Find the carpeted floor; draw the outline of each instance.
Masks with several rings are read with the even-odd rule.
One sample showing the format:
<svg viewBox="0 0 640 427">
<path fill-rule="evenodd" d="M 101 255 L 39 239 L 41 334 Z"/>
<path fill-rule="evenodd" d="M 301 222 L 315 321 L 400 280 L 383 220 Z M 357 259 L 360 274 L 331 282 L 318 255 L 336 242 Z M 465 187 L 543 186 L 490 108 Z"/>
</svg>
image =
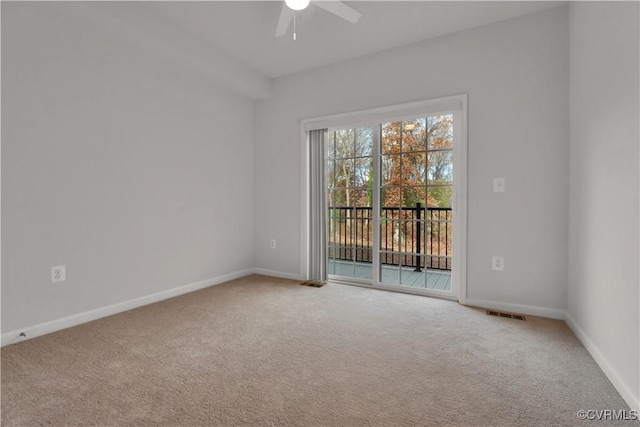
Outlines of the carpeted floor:
<svg viewBox="0 0 640 427">
<path fill-rule="evenodd" d="M 2 426 L 55 425 L 143 426 L 148 425 L 185 426 L 212 425 L 386 426 L 417 425 L 510 426 L 599 425 L 598 421 L 579 421 L 577 410 L 628 409 L 626 404 L 563 322 L 533 317 L 523 321 L 487 316 L 485 312 L 448 301 L 334 284 L 318 288 L 300 286 L 294 281 L 252 276 L 55 333 L 1 348 Z M 626 421 L 603 424 L 632 426 L 639 423 Z"/>
</svg>

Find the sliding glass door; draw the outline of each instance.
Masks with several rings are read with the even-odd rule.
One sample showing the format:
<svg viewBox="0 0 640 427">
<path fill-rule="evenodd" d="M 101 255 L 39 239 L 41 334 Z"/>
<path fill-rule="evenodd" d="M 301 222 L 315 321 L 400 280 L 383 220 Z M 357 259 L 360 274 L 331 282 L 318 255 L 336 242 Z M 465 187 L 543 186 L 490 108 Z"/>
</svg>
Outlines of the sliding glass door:
<svg viewBox="0 0 640 427">
<path fill-rule="evenodd" d="M 454 230 L 452 201 L 454 197 L 454 170 L 455 114 L 444 112 L 379 122 L 368 126 L 330 128 L 326 142 L 327 262 L 329 278 L 372 285 L 376 287 L 401 289 L 424 293 L 451 294 L 454 239 Z"/>
</svg>

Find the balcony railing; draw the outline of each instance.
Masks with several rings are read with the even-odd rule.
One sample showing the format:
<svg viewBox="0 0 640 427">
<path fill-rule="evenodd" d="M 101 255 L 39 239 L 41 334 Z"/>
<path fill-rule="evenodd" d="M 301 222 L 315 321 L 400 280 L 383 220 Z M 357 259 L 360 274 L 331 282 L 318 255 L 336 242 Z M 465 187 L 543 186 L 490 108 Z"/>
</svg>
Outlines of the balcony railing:
<svg viewBox="0 0 640 427">
<path fill-rule="evenodd" d="M 399 265 L 405 267 L 412 267 L 417 271 L 424 269 L 451 270 L 452 242 L 452 208 L 423 207 L 420 203 L 413 207 L 381 207 L 380 254 L 380 263 L 387 265 Z M 329 259 L 371 263 L 373 258 L 372 244 L 373 238 L 373 212 L 371 207 L 329 207 L 328 239 L 329 245 Z"/>
</svg>

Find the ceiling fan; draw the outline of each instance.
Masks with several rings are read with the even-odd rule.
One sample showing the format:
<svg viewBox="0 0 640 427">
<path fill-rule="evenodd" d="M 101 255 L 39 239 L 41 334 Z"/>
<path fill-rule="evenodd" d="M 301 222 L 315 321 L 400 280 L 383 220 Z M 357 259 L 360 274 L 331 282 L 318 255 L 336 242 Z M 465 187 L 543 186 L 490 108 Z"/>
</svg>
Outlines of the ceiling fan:
<svg viewBox="0 0 640 427">
<path fill-rule="evenodd" d="M 285 35 L 292 21 L 294 22 L 294 31 L 293 38 L 296 39 L 295 24 L 295 18 L 296 12 L 304 9 L 310 4 L 310 0 L 286 0 L 283 4 L 278 23 L 276 29 L 275 34 L 276 38 Z M 343 2 L 344 1 L 335 0 L 323 1 L 314 1 L 313 5 L 317 6 L 347 21 L 356 24 L 361 17 L 363 15 Z"/>
</svg>

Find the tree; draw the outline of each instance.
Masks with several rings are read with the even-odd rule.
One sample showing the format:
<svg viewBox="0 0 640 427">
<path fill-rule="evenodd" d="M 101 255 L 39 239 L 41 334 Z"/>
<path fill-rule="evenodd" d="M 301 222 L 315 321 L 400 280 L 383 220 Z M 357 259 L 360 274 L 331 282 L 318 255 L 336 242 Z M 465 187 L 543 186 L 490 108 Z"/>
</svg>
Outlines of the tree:
<svg viewBox="0 0 640 427">
<path fill-rule="evenodd" d="M 411 120 L 393 121 L 384 124 L 382 128 L 381 143 L 381 167 L 382 206 L 405 208 L 397 210 L 388 209 L 382 221 L 391 221 L 391 227 L 384 226 L 385 233 L 380 237 L 385 241 L 392 241 L 397 245 L 404 246 L 404 251 L 415 252 L 418 240 L 415 236 L 417 232 L 414 222 L 404 220 L 416 218 L 415 205 L 419 203 L 427 208 L 442 207 L 449 207 L 452 190 L 452 165 L 453 117 L 449 115 L 441 115 Z M 427 240 L 432 238 L 432 230 L 439 240 L 448 239 L 447 235 L 440 234 L 441 226 L 448 228 L 449 224 L 433 223 L 425 217 L 425 225 L 427 229 Z M 434 211 L 426 210 L 425 214 L 433 215 Z"/>
<path fill-rule="evenodd" d="M 354 207 L 371 206 L 373 167 L 372 161 L 373 141 L 373 129 L 365 127 L 339 130 L 332 132 L 329 137 L 328 158 L 328 197 L 329 206 L 334 208 L 329 221 L 329 235 L 333 238 L 336 228 L 340 228 L 340 236 L 343 242 L 354 243 L 358 246 L 364 246 L 364 241 L 370 242 L 371 236 L 369 229 L 369 218 L 361 216 L 368 213 L 360 210 L 360 218 L 352 218 L 357 212 Z M 340 210 L 334 207 L 343 207 Z"/>
<path fill-rule="evenodd" d="M 367 197 L 367 189 L 372 183 L 372 170 L 371 157 L 373 146 L 373 130 L 369 128 L 356 128 L 335 131 L 330 134 L 328 153 L 329 162 L 328 166 L 329 184 L 329 205 L 334 206 L 352 206 L 354 203 L 359 206 L 370 206 L 370 197 Z"/>
<path fill-rule="evenodd" d="M 433 207 L 448 206 L 450 194 L 450 187 L 452 180 L 451 160 L 452 138 L 452 116 L 448 115 L 401 121 L 392 121 L 384 124 L 382 130 L 381 151 L 383 198 L 383 206 L 414 206 L 419 202 Z M 433 187 L 427 193 L 427 186 Z"/>
<path fill-rule="evenodd" d="M 383 215 L 382 222 L 389 220 L 392 227 L 386 227 L 381 237 L 383 241 L 393 241 L 404 244 L 404 252 L 414 252 L 417 244 L 415 222 L 402 220 L 415 218 L 415 207 L 418 202 L 426 208 L 449 207 L 452 190 L 453 115 L 436 115 L 416 119 L 391 121 L 382 125 L 380 155 L 381 205 L 388 208 L 393 207 L 398 209 L 386 209 L 390 216 Z M 328 172 L 329 206 L 335 207 L 329 222 L 330 237 L 338 230 L 342 245 L 369 246 L 372 232 L 367 218 L 354 218 L 355 207 L 371 207 L 373 192 L 373 128 L 353 128 L 334 131 L 330 133 L 328 152 Z M 423 217 L 429 238 L 432 222 Z M 436 220 L 438 229 L 441 224 Z M 359 208 L 359 214 L 365 213 Z"/>
</svg>

